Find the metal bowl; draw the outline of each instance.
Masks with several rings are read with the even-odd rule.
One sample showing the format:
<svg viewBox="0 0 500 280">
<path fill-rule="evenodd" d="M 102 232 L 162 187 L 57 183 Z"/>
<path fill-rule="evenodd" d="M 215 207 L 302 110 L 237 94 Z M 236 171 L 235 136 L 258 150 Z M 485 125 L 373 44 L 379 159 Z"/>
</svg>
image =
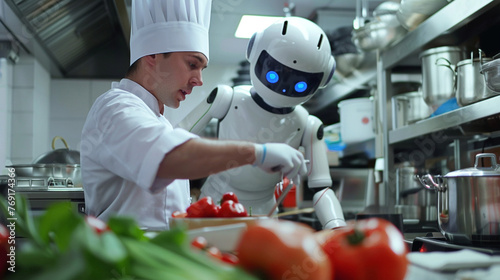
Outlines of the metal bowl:
<svg viewBox="0 0 500 280">
<path fill-rule="evenodd" d="M 429 17 L 448 4 L 451 0 L 401 0 L 400 4 L 400 8 L 396 14 L 397 18 L 403 27 L 409 31 L 413 30 L 424 21 Z"/>
<path fill-rule="evenodd" d="M 385 1 L 380 4 L 374 9 L 373 14 L 374 17 L 377 17 L 388 14 L 396 14 L 400 7 L 400 3 L 393 1 Z"/>
<path fill-rule="evenodd" d="M 400 39 L 406 34 L 406 30 L 401 25 L 398 21 L 395 15 L 387 14 L 367 23 L 362 27 L 353 30 L 353 42 L 361 51 L 370 51 L 378 49 L 384 49 Z"/>
<path fill-rule="evenodd" d="M 347 53 L 343 54 L 337 55 L 334 56 L 336 63 L 336 69 L 338 73 L 339 71 L 342 75 L 347 76 L 349 75 L 360 65 L 364 58 L 364 54 L 362 53 Z"/>
</svg>

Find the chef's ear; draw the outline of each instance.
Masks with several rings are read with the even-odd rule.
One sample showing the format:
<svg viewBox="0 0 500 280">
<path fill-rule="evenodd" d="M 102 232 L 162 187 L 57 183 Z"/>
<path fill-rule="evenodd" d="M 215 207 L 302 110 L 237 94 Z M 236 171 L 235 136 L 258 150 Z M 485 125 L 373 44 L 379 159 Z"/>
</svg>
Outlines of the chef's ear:
<svg viewBox="0 0 500 280">
<path fill-rule="evenodd" d="M 255 40 L 257 33 L 254 33 L 250 39 L 248 45 L 247 44 L 246 58 L 249 62 L 250 60 L 251 53 L 255 42 Z"/>
</svg>

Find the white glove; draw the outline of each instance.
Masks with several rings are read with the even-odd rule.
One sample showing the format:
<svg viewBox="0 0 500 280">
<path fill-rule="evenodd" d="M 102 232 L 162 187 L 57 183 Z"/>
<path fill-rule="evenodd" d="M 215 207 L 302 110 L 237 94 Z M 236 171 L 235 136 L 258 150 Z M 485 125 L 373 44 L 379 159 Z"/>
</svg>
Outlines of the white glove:
<svg viewBox="0 0 500 280">
<path fill-rule="evenodd" d="M 300 176 L 307 174 L 307 167 L 303 156 L 301 152 L 286 144 L 280 143 L 269 143 L 265 144 L 255 144 L 255 155 L 256 159 L 253 165 L 259 167 L 267 172 L 277 172 L 281 171 L 283 175 L 291 179 L 294 184 L 300 184 Z"/>
</svg>

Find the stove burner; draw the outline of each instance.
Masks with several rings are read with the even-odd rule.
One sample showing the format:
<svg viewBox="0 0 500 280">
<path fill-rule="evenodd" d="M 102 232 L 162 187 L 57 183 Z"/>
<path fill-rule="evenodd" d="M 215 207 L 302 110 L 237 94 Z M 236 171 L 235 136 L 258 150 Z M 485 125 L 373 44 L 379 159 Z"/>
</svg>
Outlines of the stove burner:
<svg viewBox="0 0 500 280">
<path fill-rule="evenodd" d="M 491 255 L 500 255 L 500 243 L 495 243 L 467 245 L 454 244 L 449 242 L 443 237 L 417 237 L 412 241 L 411 252 L 428 252 L 439 251 L 443 252 L 452 251 L 456 251 L 464 249 L 468 249 L 484 253 Z"/>
<path fill-rule="evenodd" d="M 16 177 L 16 190 L 21 191 L 44 190 L 64 188 L 75 188 L 74 184 L 71 178 L 65 178 L 43 177 Z"/>
</svg>

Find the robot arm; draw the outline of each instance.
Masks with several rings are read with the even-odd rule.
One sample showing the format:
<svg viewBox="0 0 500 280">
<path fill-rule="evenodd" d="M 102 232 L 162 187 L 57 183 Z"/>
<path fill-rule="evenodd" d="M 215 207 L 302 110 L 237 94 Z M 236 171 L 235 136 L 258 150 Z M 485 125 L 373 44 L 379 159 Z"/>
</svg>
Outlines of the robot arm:
<svg viewBox="0 0 500 280">
<path fill-rule="evenodd" d="M 220 85 L 213 89 L 209 96 L 191 111 L 177 126 L 199 135 L 201 132 L 213 118 L 221 120 L 227 113 L 233 98 L 233 88 L 226 85 Z"/>
<path fill-rule="evenodd" d="M 302 141 L 302 145 L 305 149 L 305 158 L 310 160 L 310 169 L 308 173 L 308 184 L 309 188 L 321 188 L 313 197 L 313 203 L 316 214 L 324 229 L 330 229 L 345 226 L 346 224 L 341 206 L 333 190 L 329 188 L 332 184 L 326 152 L 326 145 L 323 140 L 323 124 L 316 116 L 308 116 L 308 120 L 305 132 Z"/>
<path fill-rule="evenodd" d="M 303 136 L 302 143 L 305 150 L 305 158 L 309 160 L 310 162 L 308 174 L 308 184 L 310 188 L 326 187 L 330 187 L 332 183 L 326 151 L 326 145 L 323 140 L 323 124 L 317 117 L 309 115 L 308 118 L 306 128 Z"/>
</svg>

